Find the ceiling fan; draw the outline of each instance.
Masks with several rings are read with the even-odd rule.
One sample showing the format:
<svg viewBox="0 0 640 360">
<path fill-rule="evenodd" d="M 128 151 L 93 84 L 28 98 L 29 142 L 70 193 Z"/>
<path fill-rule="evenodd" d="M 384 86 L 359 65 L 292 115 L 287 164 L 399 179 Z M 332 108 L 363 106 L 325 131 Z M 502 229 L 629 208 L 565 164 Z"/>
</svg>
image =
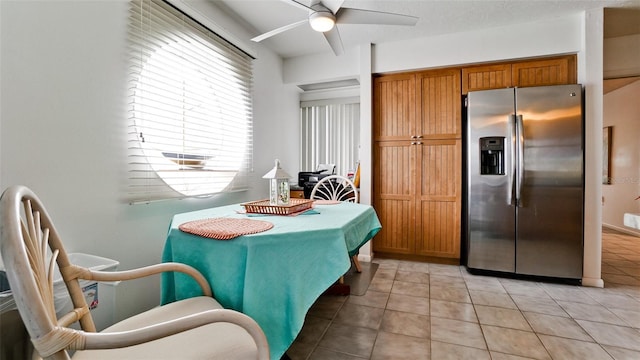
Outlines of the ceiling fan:
<svg viewBox="0 0 640 360">
<path fill-rule="evenodd" d="M 303 20 L 280 27 L 255 37 L 250 40 L 258 42 L 286 31 L 308 23 L 312 29 L 322 33 L 335 54 L 340 55 L 344 53 L 341 37 L 335 24 L 370 24 L 393 25 L 406 25 L 413 26 L 419 21 L 417 17 L 393 13 L 342 7 L 343 0 L 312 0 L 308 6 L 297 0 L 282 0 L 287 3 L 305 10 L 309 12 L 308 18 Z"/>
</svg>

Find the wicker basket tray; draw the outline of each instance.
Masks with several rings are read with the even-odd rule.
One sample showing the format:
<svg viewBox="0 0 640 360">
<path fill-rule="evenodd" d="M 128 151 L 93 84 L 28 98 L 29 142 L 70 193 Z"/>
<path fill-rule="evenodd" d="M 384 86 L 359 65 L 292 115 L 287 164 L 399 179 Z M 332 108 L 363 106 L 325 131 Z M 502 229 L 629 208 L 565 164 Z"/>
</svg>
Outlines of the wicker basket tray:
<svg viewBox="0 0 640 360">
<path fill-rule="evenodd" d="M 271 205 L 268 199 L 240 204 L 245 207 L 247 213 L 269 214 L 276 215 L 290 215 L 305 211 L 311 208 L 314 200 L 304 199 L 290 199 L 290 205 Z"/>
</svg>

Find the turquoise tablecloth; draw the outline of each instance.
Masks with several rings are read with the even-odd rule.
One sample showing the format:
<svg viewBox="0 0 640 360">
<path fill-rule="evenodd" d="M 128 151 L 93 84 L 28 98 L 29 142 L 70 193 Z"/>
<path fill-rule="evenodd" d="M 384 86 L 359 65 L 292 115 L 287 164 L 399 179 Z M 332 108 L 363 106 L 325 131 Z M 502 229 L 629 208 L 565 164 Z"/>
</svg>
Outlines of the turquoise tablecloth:
<svg viewBox="0 0 640 360">
<path fill-rule="evenodd" d="M 307 311 L 321 294 L 350 268 L 349 253 L 353 253 L 380 230 L 381 225 L 373 208 L 365 204 L 342 203 L 337 205 L 319 205 L 314 208 L 316 214 L 305 214 L 292 217 L 284 216 L 263 216 L 251 218 L 268 221 L 274 224 L 273 229 L 257 234 L 241 236 L 231 240 L 216 240 L 185 233 L 178 229 L 179 224 L 198 219 L 225 217 L 246 218 L 247 215 L 236 213 L 243 209 L 239 204 L 174 215 L 163 252 L 163 262 L 175 261 L 189 264 L 202 272 L 212 286 L 215 298 L 226 308 L 231 308 L 249 315 L 259 323 L 267 337 L 270 347 L 272 360 L 280 359 L 300 331 Z M 202 294 L 193 280 L 182 274 L 164 273 L 162 279 L 162 304 Z"/>
</svg>

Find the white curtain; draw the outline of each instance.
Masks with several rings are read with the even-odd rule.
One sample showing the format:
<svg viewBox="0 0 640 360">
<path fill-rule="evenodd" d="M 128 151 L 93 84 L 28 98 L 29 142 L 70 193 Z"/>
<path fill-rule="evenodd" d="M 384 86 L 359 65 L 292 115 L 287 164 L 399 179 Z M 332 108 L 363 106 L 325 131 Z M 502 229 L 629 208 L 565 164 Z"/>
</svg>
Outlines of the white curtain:
<svg viewBox="0 0 640 360">
<path fill-rule="evenodd" d="M 314 171 L 319 164 L 336 164 L 336 174 L 346 176 L 355 170 L 359 161 L 360 105 L 357 100 L 341 100 L 314 102 L 302 102 L 300 114 L 301 123 L 300 144 L 300 171 Z"/>
</svg>

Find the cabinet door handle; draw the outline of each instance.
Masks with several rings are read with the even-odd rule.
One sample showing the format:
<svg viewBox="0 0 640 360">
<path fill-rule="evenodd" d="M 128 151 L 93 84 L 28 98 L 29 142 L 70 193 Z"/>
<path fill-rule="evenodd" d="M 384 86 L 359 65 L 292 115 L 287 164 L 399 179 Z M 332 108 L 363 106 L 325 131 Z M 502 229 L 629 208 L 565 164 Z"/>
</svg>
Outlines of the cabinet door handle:
<svg viewBox="0 0 640 360">
<path fill-rule="evenodd" d="M 422 135 L 419 135 L 415 138 L 420 139 L 424 138 L 423 137 Z"/>
<path fill-rule="evenodd" d="M 416 139 L 419 137 L 415 135 L 413 135 L 412 134 L 411 139 Z"/>
<path fill-rule="evenodd" d="M 420 141 L 415 141 L 411 142 L 411 145 L 422 145 L 422 142 Z"/>
</svg>

